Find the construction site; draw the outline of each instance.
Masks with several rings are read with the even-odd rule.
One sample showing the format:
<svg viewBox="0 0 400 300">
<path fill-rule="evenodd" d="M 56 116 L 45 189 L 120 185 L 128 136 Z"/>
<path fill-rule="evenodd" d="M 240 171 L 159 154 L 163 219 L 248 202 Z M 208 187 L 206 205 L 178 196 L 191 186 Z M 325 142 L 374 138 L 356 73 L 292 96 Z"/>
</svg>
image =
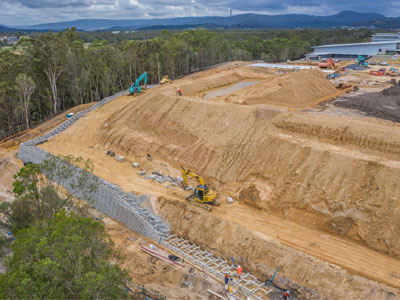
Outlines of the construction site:
<svg viewBox="0 0 400 300">
<path fill-rule="evenodd" d="M 94 205 L 91 213 L 103 221 L 116 249 L 125 259 L 123 267 L 128 271 L 133 281 L 170 299 L 282 299 L 283 291 L 290 290 L 290 299 L 400 299 L 400 210 L 398 181 L 400 175 L 400 89 L 396 76 L 376 76 L 379 65 L 362 68 L 326 65 L 321 68 L 315 63 L 272 65 L 237 61 L 219 65 L 151 88 L 122 93 L 96 107 L 95 103 L 76 107 L 65 113 L 77 117 L 61 128 L 68 120 L 64 113 L 37 127 L 6 139 L 0 143 L 0 202 L 12 200 L 13 174 L 27 161 L 36 163 L 20 150 L 34 146 L 54 156 L 71 155 L 91 160 L 94 164 L 94 175 L 128 195 L 135 195 L 133 202 L 140 206 L 140 216 L 150 213 L 151 225 L 146 231 L 135 231 L 116 215 L 109 215 Z M 224 275 L 228 272 L 230 277 L 229 288 L 225 288 Z"/>
</svg>

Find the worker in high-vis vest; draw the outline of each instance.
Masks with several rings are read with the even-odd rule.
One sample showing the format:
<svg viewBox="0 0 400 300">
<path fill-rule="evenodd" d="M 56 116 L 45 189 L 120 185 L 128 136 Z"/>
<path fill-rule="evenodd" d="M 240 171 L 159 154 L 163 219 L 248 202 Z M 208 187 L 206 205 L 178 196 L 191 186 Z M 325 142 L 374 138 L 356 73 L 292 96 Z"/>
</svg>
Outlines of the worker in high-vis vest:
<svg viewBox="0 0 400 300">
<path fill-rule="evenodd" d="M 237 269 L 237 274 L 238 274 L 240 278 L 241 275 L 243 270 L 239 264 L 237 268 L 236 271 Z"/>
</svg>

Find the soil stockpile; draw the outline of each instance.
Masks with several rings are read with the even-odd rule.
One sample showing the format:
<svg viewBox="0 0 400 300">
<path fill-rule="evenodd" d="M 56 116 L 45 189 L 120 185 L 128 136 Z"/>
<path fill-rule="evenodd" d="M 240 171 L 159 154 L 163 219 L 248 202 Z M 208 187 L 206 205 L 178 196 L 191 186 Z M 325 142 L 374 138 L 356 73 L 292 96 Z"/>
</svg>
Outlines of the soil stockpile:
<svg viewBox="0 0 400 300">
<path fill-rule="evenodd" d="M 356 109 L 363 112 L 372 117 L 380 118 L 397 122 L 400 122 L 400 86 L 394 86 L 380 92 L 361 95 L 338 100 L 334 102 L 334 105 L 342 107 Z"/>
<path fill-rule="evenodd" d="M 335 86 L 325 78 L 325 75 L 316 69 L 310 69 L 287 73 L 286 74 L 271 76 L 265 80 L 258 84 L 231 94 L 226 97 L 226 102 L 251 105 L 260 104 L 264 104 L 297 108 L 304 108 L 309 107 L 318 102 L 319 99 L 329 97 L 337 92 Z"/>
<path fill-rule="evenodd" d="M 208 91 L 212 90 L 225 89 L 231 85 L 236 84 L 242 81 L 252 81 L 260 83 L 240 89 L 232 93 L 217 97 L 208 101 L 215 101 L 228 102 L 236 104 L 251 105 L 264 104 L 283 107 L 304 108 L 311 107 L 322 99 L 328 100 L 330 96 L 335 97 L 338 91 L 333 84 L 326 79 L 324 74 L 317 69 L 301 70 L 296 72 L 280 73 L 266 69 L 253 67 L 239 67 L 232 69 L 212 70 L 191 76 L 180 81 L 179 86 L 182 90 L 184 96 L 191 96 L 194 98 L 203 98 Z M 178 86 L 178 83 L 169 86 Z"/>
</svg>

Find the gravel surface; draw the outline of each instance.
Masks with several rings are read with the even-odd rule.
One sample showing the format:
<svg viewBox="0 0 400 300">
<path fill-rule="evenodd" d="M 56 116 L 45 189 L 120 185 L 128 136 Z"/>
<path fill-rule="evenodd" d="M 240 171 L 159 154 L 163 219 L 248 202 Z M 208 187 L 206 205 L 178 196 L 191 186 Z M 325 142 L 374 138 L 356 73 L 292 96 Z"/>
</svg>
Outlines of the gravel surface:
<svg viewBox="0 0 400 300">
<path fill-rule="evenodd" d="M 369 116 L 380 118 L 397 122 L 400 122 L 400 86 L 394 86 L 380 92 L 372 93 L 351 97 L 340 99 L 340 101 L 335 101 L 333 105 L 342 107 L 356 109 L 363 112 Z"/>
</svg>

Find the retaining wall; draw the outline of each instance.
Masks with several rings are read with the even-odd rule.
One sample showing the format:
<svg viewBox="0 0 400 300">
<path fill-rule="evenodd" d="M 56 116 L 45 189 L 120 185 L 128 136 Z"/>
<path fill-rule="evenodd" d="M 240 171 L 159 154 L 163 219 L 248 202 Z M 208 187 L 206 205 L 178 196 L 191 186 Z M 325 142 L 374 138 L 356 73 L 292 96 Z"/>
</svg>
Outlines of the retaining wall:
<svg viewBox="0 0 400 300">
<path fill-rule="evenodd" d="M 92 206 L 138 233 L 157 241 L 162 237 L 166 236 L 170 233 L 168 224 L 153 213 L 141 207 L 139 203 L 143 201 L 143 196 L 137 196 L 131 193 L 126 193 L 117 186 L 64 161 L 36 146 L 45 142 L 49 139 L 64 131 L 80 118 L 116 98 L 126 94 L 127 92 L 123 91 L 100 101 L 88 109 L 80 112 L 74 115 L 48 133 L 32 140 L 20 144 L 18 157 L 26 163 L 33 163 L 38 164 L 50 158 L 54 158 L 58 168 L 63 168 L 76 175 L 66 178 L 57 176 L 56 174 L 47 172 L 46 176 L 63 186 L 73 195 L 87 202 Z M 85 179 L 85 188 L 83 189 L 77 185 L 78 178 L 82 178 L 82 174 Z"/>
</svg>

